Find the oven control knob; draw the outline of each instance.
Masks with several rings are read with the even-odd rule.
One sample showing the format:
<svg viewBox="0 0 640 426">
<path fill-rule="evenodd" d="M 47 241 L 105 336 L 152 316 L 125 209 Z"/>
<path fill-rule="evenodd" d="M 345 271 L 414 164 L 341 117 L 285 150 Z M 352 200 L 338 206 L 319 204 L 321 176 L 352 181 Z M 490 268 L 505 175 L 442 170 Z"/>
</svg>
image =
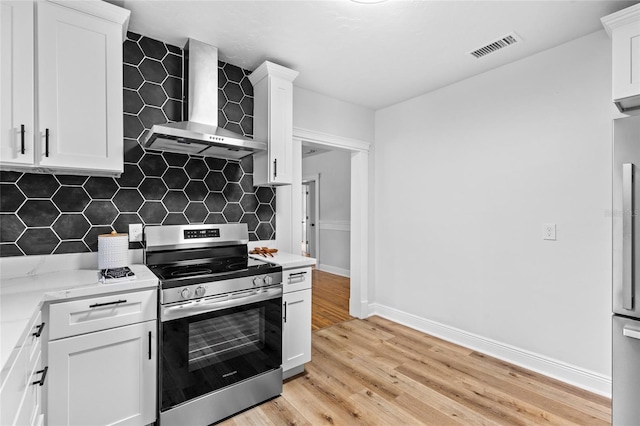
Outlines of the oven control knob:
<svg viewBox="0 0 640 426">
<path fill-rule="evenodd" d="M 271 285 L 273 281 L 272 277 L 267 275 L 267 276 L 264 277 L 264 283 L 267 285 Z"/>
<path fill-rule="evenodd" d="M 253 279 L 253 283 L 254 287 L 255 287 L 263 285 L 264 282 L 262 278 L 260 277 L 256 277 Z"/>
<path fill-rule="evenodd" d="M 205 287 L 201 286 L 198 286 L 195 290 L 195 295 L 198 297 L 203 297 L 206 291 Z"/>
<path fill-rule="evenodd" d="M 180 293 L 183 299 L 188 299 L 191 295 L 191 290 L 188 288 L 183 288 Z"/>
</svg>

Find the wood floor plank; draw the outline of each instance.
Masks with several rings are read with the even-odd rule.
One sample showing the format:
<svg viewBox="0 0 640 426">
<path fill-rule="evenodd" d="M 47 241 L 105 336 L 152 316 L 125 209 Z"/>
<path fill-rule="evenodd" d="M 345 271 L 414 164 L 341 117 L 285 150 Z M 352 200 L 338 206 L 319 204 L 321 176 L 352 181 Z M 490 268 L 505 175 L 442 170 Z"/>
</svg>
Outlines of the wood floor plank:
<svg viewBox="0 0 640 426">
<path fill-rule="evenodd" d="M 341 322 L 353 319 L 349 314 L 350 281 L 349 278 L 340 276 L 315 269 L 313 269 L 312 302 L 312 330 L 317 330 L 328 327 Z"/>
</svg>

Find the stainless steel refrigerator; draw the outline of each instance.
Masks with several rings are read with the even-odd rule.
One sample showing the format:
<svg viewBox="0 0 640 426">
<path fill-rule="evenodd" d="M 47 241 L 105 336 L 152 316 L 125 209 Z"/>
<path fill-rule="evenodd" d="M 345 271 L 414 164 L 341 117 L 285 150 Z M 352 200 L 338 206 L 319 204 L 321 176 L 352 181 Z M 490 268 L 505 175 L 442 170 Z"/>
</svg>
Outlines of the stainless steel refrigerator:
<svg viewBox="0 0 640 426">
<path fill-rule="evenodd" d="M 612 422 L 614 426 L 639 425 L 640 421 L 640 221 L 638 221 L 640 205 L 640 115 L 613 120 L 613 206 L 612 210 L 613 236 L 613 308 L 612 327 L 613 331 L 612 378 Z"/>
</svg>

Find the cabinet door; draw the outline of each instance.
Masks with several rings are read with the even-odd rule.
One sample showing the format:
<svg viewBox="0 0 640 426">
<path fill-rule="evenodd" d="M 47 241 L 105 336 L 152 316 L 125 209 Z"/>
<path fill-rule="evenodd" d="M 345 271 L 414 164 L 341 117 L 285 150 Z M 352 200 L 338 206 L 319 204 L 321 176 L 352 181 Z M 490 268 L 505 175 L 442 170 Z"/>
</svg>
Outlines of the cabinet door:
<svg viewBox="0 0 640 426">
<path fill-rule="evenodd" d="M 122 88 L 122 52 L 121 27 L 111 22 L 58 5 L 46 2 L 38 2 L 37 26 L 38 32 L 38 88 L 39 134 L 37 140 L 41 149 L 38 162 L 43 166 L 65 169 L 121 172 L 123 167 Z"/>
<path fill-rule="evenodd" d="M 18 164 L 32 164 L 34 160 L 34 59 L 34 6 L 32 2 L 26 1 L 1 1 L 0 6 L 0 41 L 1 45 L 0 50 L 0 117 L 1 122 L 0 135 L 0 163 L 5 165 Z"/>
<path fill-rule="evenodd" d="M 640 22 L 636 22 L 616 28 L 613 33 L 613 38 L 612 42 L 613 50 L 613 96 L 614 100 L 618 100 L 633 96 L 640 95 Z"/>
<path fill-rule="evenodd" d="M 48 406 L 47 425 L 146 425 L 155 421 L 156 379 L 156 320 L 49 342 Z"/>
<path fill-rule="evenodd" d="M 268 77 L 270 81 L 269 100 L 269 113 L 270 117 L 269 140 L 269 174 L 271 181 L 275 184 L 292 184 L 292 131 L 293 126 L 292 115 L 292 83 L 275 77 Z"/>
<path fill-rule="evenodd" d="M 283 372 L 311 361 L 311 289 L 284 294 L 283 298 Z"/>
</svg>

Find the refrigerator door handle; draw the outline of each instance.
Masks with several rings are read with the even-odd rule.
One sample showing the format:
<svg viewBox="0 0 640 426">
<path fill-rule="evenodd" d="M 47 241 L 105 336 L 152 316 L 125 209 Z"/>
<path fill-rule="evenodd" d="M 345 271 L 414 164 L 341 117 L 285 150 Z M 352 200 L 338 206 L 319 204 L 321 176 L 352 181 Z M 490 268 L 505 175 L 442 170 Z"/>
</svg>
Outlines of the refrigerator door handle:
<svg viewBox="0 0 640 426">
<path fill-rule="evenodd" d="M 633 189 L 634 183 L 634 165 L 631 163 L 625 163 L 622 170 L 623 174 L 622 188 L 623 196 L 623 284 L 623 308 L 629 310 L 633 310 L 634 298 L 634 210 L 634 193 Z"/>
<path fill-rule="evenodd" d="M 636 329 L 627 326 L 623 326 L 623 334 L 624 336 L 640 340 L 640 330 Z"/>
</svg>

